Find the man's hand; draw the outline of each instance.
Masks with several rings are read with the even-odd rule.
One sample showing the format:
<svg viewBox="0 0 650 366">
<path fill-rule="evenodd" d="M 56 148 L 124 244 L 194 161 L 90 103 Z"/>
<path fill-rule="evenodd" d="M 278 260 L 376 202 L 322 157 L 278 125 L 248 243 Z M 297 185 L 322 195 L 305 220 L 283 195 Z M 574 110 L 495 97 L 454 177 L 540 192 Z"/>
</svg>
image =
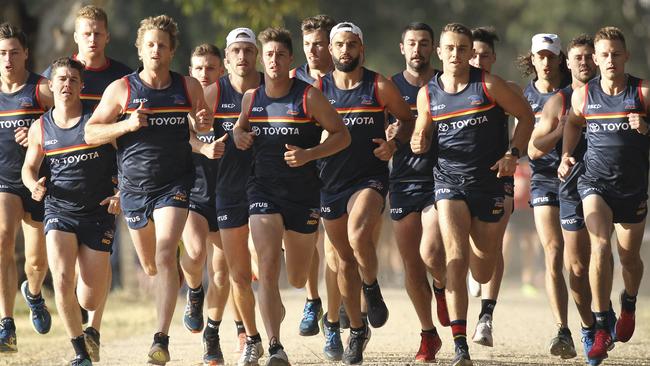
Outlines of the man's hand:
<svg viewBox="0 0 650 366">
<path fill-rule="evenodd" d="M 203 144 L 200 149 L 200 153 L 210 159 L 217 159 L 222 157 L 225 150 L 225 142 L 228 137 L 227 133 L 223 135 L 223 136 L 209 144 Z"/>
<path fill-rule="evenodd" d="M 387 161 L 391 158 L 393 154 L 397 149 L 394 141 L 392 143 L 380 138 L 375 138 L 371 140 L 379 146 L 373 150 L 374 155 L 380 160 Z"/>
<path fill-rule="evenodd" d="M 413 134 L 410 142 L 411 150 L 416 154 L 423 154 L 427 152 L 427 148 L 428 142 L 423 129 L 418 132 Z"/>
<path fill-rule="evenodd" d="M 313 160 L 310 155 L 308 151 L 304 149 L 297 146 L 286 144 L 285 146 L 287 150 L 284 154 L 284 159 L 287 164 L 291 167 L 299 167 L 307 163 L 312 160 Z"/>
<path fill-rule="evenodd" d="M 239 126 L 235 126 L 233 130 L 233 136 L 236 147 L 241 150 L 246 150 L 250 148 L 253 144 L 255 135 L 253 131 L 248 132 L 244 130 Z"/>
<path fill-rule="evenodd" d="M 197 127 L 199 130 L 204 131 L 209 130 L 211 126 L 212 127 L 214 119 L 206 109 L 202 109 L 195 114 Z"/>
<path fill-rule="evenodd" d="M 107 209 L 108 213 L 115 215 L 117 215 L 121 212 L 119 192 L 116 193 L 116 194 L 108 197 L 101 201 L 100 204 L 101 206 L 108 205 Z"/>
<path fill-rule="evenodd" d="M 507 153 L 493 165 L 490 169 L 493 170 L 497 170 L 497 178 L 514 175 L 517 166 L 517 162 L 518 158 L 510 153 Z"/>
<path fill-rule="evenodd" d="M 39 202 L 42 201 L 45 195 L 47 189 L 46 189 L 45 185 L 46 177 L 41 177 L 36 183 L 36 185 L 32 191 L 31 190 L 31 195 L 32 199 Z"/>
<path fill-rule="evenodd" d="M 558 168 L 557 174 L 559 179 L 564 182 L 565 180 L 570 174 L 576 162 L 575 158 L 571 156 L 562 156 L 561 161 Z"/>
<path fill-rule="evenodd" d="M 646 122 L 644 117 L 637 113 L 631 113 L 629 114 L 628 115 L 628 121 L 631 128 L 636 130 L 639 134 L 645 135 L 648 133 L 649 127 L 647 122 Z"/>
<path fill-rule="evenodd" d="M 24 147 L 28 147 L 28 130 L 30 130 L 26 127 L 19 127 L 14 130 L 16 143 Z"/>
<path fill-rule="evenodd" d="M 129 117 L 126 122 L 127 130 L 129 132 L 134 132 L 138 130 L 143 127 L 148 127 L 148 116 L 154 113 L 152 111 L 144 108 L 142 101 L 139 107 L 131 113 Z"/>
</svg>

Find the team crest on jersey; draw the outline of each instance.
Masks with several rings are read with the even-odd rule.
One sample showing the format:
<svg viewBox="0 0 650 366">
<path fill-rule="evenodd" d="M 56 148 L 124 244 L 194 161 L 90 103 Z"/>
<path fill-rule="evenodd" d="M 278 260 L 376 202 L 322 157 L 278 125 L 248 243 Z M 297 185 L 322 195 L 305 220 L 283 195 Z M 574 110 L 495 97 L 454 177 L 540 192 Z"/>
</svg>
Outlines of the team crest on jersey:
<svg viewBox="0 0 650 366">
<path fill-rule="evenodd" d="M 20 107 L 25 108 L 33 107 L 33 104 L 31 98 L 27 97 L 23 97 L 19 99 Z"/>
<path fill-rule="evenodd" d="M 470 95 L 468 98 L 470 102 L 470 105 L 479 105 L 483 103 L 483 98 L 477 95 Z"/>
<path fill-rule="evenodd" d="M 286 105 L 287 109 L 287 115 L 294 116 L 296 116 L 300 114 L 298 107 L 291 103 L 290 103 Z"/>
<path fill-rule="evenodd" d="M 636 109 L 636 104 L 635 99 L 631 98 L 630 98 L 623 100 L 624 109 L 629 110 Z"/>
<path fill-rule="evenodd" d="M 370 96 L 366 95 L 362 95 L 360 96 L 361 102 L 359 102 L 363 105 L 372 105 L 373 103 L 373 98 Z"/>
<path fill-rule="evenodd" d="M 186 103 L 186 101 L 185 97 L 179 94 L 175 94 L 173 95 L 172 96 L 173 102 L 174 104 L 181 105 Z"/>
</svg>

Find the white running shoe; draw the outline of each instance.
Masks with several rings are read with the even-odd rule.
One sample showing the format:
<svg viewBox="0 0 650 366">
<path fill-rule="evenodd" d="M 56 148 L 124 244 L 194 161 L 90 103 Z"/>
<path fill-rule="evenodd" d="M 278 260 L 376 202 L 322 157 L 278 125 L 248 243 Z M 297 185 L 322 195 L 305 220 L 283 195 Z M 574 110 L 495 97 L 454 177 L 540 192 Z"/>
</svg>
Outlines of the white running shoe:
<svg viewBox="0 0 650 366">
<path fill-rule="evenodd" d="M 246 342 L 243 350 L 237 364 L 239 366 L 259 366 L 259 358 L 263 355 L 264 351 L 263 346 L 261 341 L 253 341 L 249 339 Z"/>
<path fill-rule="evenodd" d="M 484 314 L 480 319 L 476 326 L 476 328 L 472 339 L 474 343 L 489 347 L 493 347 L 492 326 L 492 316 L 488 314 Z"/>
</svg>

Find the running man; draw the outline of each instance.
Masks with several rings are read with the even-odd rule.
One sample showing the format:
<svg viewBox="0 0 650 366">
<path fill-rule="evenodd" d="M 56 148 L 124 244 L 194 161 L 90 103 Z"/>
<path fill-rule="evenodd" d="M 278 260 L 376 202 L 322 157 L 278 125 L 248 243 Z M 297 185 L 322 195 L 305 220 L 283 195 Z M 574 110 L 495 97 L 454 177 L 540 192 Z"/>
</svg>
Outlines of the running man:
<svg viewBox="0 0 650 366">
<path fill-rule="evenodd" d="M 432 297 L 435 296 L 439 323 L 444 326 L 450 326 L 445 299 L 445 255 L 434 202 L 433 169 L 437 161 L 437 150 L 434 148 L 422 155 L 413 154 L 409 144 L 403 144 L 394 152 L 389 180 L 390 214 L 393 224 L 396 242 L 402 258 L 405 274 L 405 286 L 421 325 L 421 337 L 420 346 L 415 358 L 416 362 L 433 362 L 442 342 L 433 323 L 431 308 Z M 428 83 L 437 72 L 430 63 L 435 48 L 433 31 L 429 25 L 422 23 L 412 23 L 403 29 L 400 50 L 405 59 L 406 69 L 392 76 L 391 80 L 397 87 L 413 113 L 417 113 L 417 94 L 420 88 Z M 430 285 L 426 273 L 431 273 L 434 282 Z"/>
<path fill-rule="evenodd" d="M 92 5 L 87 5 L 78 10 L 75 20 L 74 40 L 79 50 L 72 58 L 81 62 L 84 66 L 82 89 L 80 97 L 84 104 L 90 106 L 92 111 L 97 106 L 105 89 L 114 81 L 132 72 L 129 67 L 113 59 L 106 56 L 106 47 L 110 40 L 110 34 L 108 30 L 108 17 L 104 10 Z M 84 331 L 89 353 L 93 362 L 100 362 L 99 348 L 100 344 L 100 327 L 104 309 L 105 301 L 91 313 L 82 308 L 82 324 L 89 324 Z M 107 292 L 111 290 L 112 279 L 112 269 L 109 263 Z M 51 68 L 49 67 L 44 72 L 43 76 L 49 79 L 51 74 Z"/>
<path fill-rule="evenodd" d="M 611 242 L 612 225 L 616 233 L 625 289 L 620 294 L 621 312 L 615 327 L 616 341 L 627 342 L 634 333 L 636 300 L 643 273 L 643 263 L 639 252 L 643 237 L 647 212 L 648 160 L 650 130 L 647 121 L 649 89 L 647 82 L 625 73 L 625 63 L 630 59 L 623 33 L 616 27 L 603 27 L 594 36 L 595 55 L 594 60 L 601 74 L 575 90 L 572 96 L 572 107 L 565 125 L 561 164 L 558 169 L 558 176 L 564 180 L 568 179 L 577 161 L 574 153 L 585 125 L 587 146 L 584 156 L 584 172 L 578 180 L 578 191 L 582 200 L 585 221 L 591 245 L 589 268 L 589 277 L 595 320 L 595 334 L 593 344 L 587 355 L 589 359 L 598 362 L 606 358 L 614 340 L 609 325 L 613 270 Z"/>
<path fill-rule="evenodd" d="M 566 359 L 576 357 L 576 352 L 567 320 L 568 296 L 563 270 L 564 244 L 560 222 L 559 193 L 560 182 L 557 176 L 557 169 L 559 165 L 562 146 L 559 139 L 554 148 L 542 155 L 530 141 L 528 149 L 531 172 L 531 199 L 530 204 L 533 208 L 536 229 L 544 251 L 545 261 L 545 282 L 547 294 L 555 321 L 558 326 L 557 334 L 550 341 L 549 352 L 553 355 Z M 535 114 L 535 124 L 539 123 L 545 103 L 561 89 L 565 87 L 566 71 L 565 56 L 561 48 L 561 40 L 557 35 L 540 33 L 533 36 L 530 53 L 519 58 L 524 74 L 536 76 L 525 88 L 524 95 Z"/>
<path fill-rule="evenodd" d="M 216 140 L 212 128 L 208 132 L 196 134 L 201 143 L 198 153 L 192 154 L 196 175 L 196 179 L 190 193 L 189 214 L 182 234 L 184 253 L 179 261 L 188 287 L 187 300 L 183 321 L 186 328 L 194 333 L 200 332 L 204 327 L 203 304 L 206 297 L 208 318 L 202 340 L 204 348 L 203 361 L 205 365 L 214 365 L 223 364 L 224 360 L 219 341 L 219 327 L 230 292 L 230 283 L 226 264 L 218 231 L 215 201 L 215 179 L 218 169 L 218 160 L 212 159 L 220 157 L 224 149 L 223 141 Z M 221 77 L 224 71 L 221 52 L 216 46 L 209 44 L 201 44 L 194 49 L 190 61 L 189 74 L 199 81 L 204 91 Z M 207 260 L 208 284 L 207 292 L 202 288 L 203 271 Z"/>
<path fill-rule="evenodd" d="M 349 344 L 343 355 L 343 361 L 348 364 L 360 363 L 363 359 L 363 350 L 370 336 L 370 328 L 361 318 L 360 292 L 362 288 L 368 307 L 368 322 L 375 328 L 383 326 L 388 318 L 388 309 L 382 297 L 377 278 L 378 264 L 375 246 L 377 230 L 385 203 L 388 181 L 388 161 L 401 143 L 407 141 L 413 119 L 410 109 L 393 83 L 377 73 L 361 66 L 364 50 L 362 30 L 351 22 L 338 23 L 331 31 L 329 48 L 336 69 L 319 80 L 320 88 L 342 117 L 352 137 L 352 142 L 345 150 L 319 161 L 320 177 L 323 182 L 321 190 L 321 213 L 326 232 L 336 251 L 338 259 L 338 285 L 346 311 L 349 317 L 351 330 Z M 395 133 L 396 137 L 387 141 L 385 132 L 386 124 L 386 110 L 402 122 Z"/>
<path fill-rule="evenodd" d="M 451 23 L 443 28 L 437 53 L 443 64 L 443 73 L 435 76 L 418 94 L 418 115 L 416 127 L 411 140 L 411 146 L 415 154 L 425 153 L 437 139 L 438 163 L 434 171 L 436 198 L 440 227 L 447 227 L 442 232 L 446 255 L 447 300 L 455 346 L 455 354 L 451 365 L 472 366 L 466 339 L 466 321 L 468 298 L 466 280 L 469 268 L 478 283 L 487 283 L 494 273 L 497 255 L 500 226 L 499 222 L 504 212 L 504 187 L 500 177 L 512 175 L 515 170 L 519 153 L 526 145 L 533 127 L 533 115 L 528 105 L 502 79 L 472 66 L 468 63 L 473 56 L 473 40 L 471 31 L 463 24 Z M 509 149 L 503 138 L 506 132 L 505 111 L 519 119 Z M 470 234 L 474 242 L 470 247 Z"/>
<path fill-rule="evenodd" d="M 259 297 L 260 309 L 269 341 L 269 357 L 266 364 L 271 366 L 290 365 L 280 339 L 280 325 L 283 311 L 278 284 L 280 269 L 280 256 L 284 241 L 287 275 L 289 283 L 296 288 L 303 288 L 308 277 L 311 261 L 303 259 L 312 257 L 316 245 L 319 214 L 319 181 L 316 166 L 316 160 L 338 152 L 349 144 L 350 137 L 340 118 L 322 93 L 301 80 L 288 77 L 293 57 L 292 39 L 289 32 L 280 28 L 269 28 L 260 33 L 259 38 L 262 45 L 262 60 L 265 71 L 264 85 L 245 93 L 242 102 L 242 112 L 234 128 L 234 139 L 238 148 L 244 150 L 254 148 L 253 169 L 248 186 L 248 191 L 251 232 L 259 263 Z M 320 144 L 322 130 L 327 131 L 328 137 Z"/>
<path fill-rule="evenodd" d="M 248 200 L 246 190 L 246 185 L 250 174 L 252 161 L 252 150 L 237 150 L 233 136 L 233 128 L 242 110 L 242 99 L 246 91 L 257 88 L 264 80 L 264 75 L 255 69 L 258 52 L 255 34 L 249 28 L 234 28 L 228 35 L 226 39 L 225 57 L 230 72 L 205 89 L 206 100 L 214 116 L 214 135 L 225 143 L 225 148 L 215 177 L 217 221 L 225 258 L 229 269 L 233 302 L 243 324 L 245 343 L 238 361 L 239 366 L 257 366 L 259 358 L 263 353 L 262 341 L 256 325 L 255 312 L 255 299 L 251 284 L 252 277 L 251 256 L 248 244 L 249 230 Z"/>
<path fill-rule="evenodd" d="M 489 347 L 493 346 L 492 328 L 493 320 L 493 313 L 495 309 L 504 271 L 503 240 L 510 217 L 514 209 L 514 177 L 510 176 L 500 177 L 504 187 L 504 214 L 499 221 L 500 227 L 497 242 L 499 246 L 496 252 L 498 256 L 494 273 L 487 284 L 481 285 L 470 276 L 469 281 L 470 293 L 476 297 L 481 296 L 481 308 L 478 321 L 472 339 L 475 343 Z M 499 40 L 494 30 L 489 27 L 479 27 L 472 30 L 474 55 L 470 61 L 471 66 L 482 69 L 489 73 L 496 61 L 495 42 Z M 513 82 L 506 81 L 507 85 L 516 93 L 523 96 L 523 90 Z M 505 125 L 504 143 L 508 145 L 510 140 L 508 123 L 509 118 L 505 118 Z"/>
<path fill-rule="evenodd" d="M 573 152 L 575 163 L 569 176 L 560 183 L 559 197 L 561 226 L 565 245 L 564 252 L 566 259 L 565 266 L 569 274 L 569 283 L 572 295 L 582 322 L 582 340 L 585 353 L 590 349 L 594 338 L 594 320 L 591 308 L 591 295 L 588 274 L 590 247 L 589 237 L 585 226 L 582 205 L 577 186 L 578 179 L 584 172 L 583 156 L 586 146 L 583 129 L 580 139 Z M 583 34 L 571 40 L 567 48 L 567 64 L 572 76 L 572 84 L 562 89 L 555 95 L 548 99 L 544 107 L 540 120 L 532 134 L 529 149 L 533 149 L 534 157 L 540 157 L 549 152 L 553 151 L 562 138 L 565 120 L 571 106 L 571 97 L 574 90 L 584 85 L 596 75 L 596 66 L 593 59 L 594 51 L 593 38 Z M 616 315 L 610 312 L 610 327 L 613 327 Z"/>
<path fill-rule="evenodd" d="M 28 53 L 26 36 L 20 29 L 8 23 L 0 24 L 0 352 L 17 352 L 16 331 L 13 316 L 17 286 L 17 272 L 15 258 L 15 239 L 21 224 L 24 236 L 26 281 L 21 284 L 21 292 L 30 309 L 30 315 L 34 329 L 41 334 L 49 332 L 51 325 L 51 317 L 41 293 L 42 284 L 48 269 L 45 241 L 42 222 L 44 213 L 43 204 L 33 200 L 30 193 L 21 180 L 21 170 L 28 142 L 28 129 L 52 104 L 52 95 L 44 78 L 25 69 Z"/>
<path fill-rule="evenodd" d="M 49 84 L 54 96 L 54 106 L 31 126 L 29 136 L 29 145 L 22 171 L 22 179 L 36 201 L 45 201 L 45 228 L 48 257 L 52 274 L 57 308 L 76 355 L 70 364 L 74 366 L 93 365 L 86 343 L 79 306 L 92 311 L 103 306 L 108 294 L 110 259 L 115 230 L 115 214 L 119 213 L 119 198 L 114 192 L 113 178 L 116 174 L 115 151 L 111 144 L 89 145 L 84 142 L 84 128 L 92 113 L 92 106 L 82 104 L 80 97 L 83 81 L 84 64 L 70 58 L 60 58 L 52 64 Z M 48 176 L 38 174 L 42 163 L 47 168 Z M 75 267 L 78 262 L 80 281 L 76 284 Z"/>
<path fill-rule="evenodd" d="M 329 33 L 336 23 L 332 18 L 326 15 L 317 15 L 303 19 L 301 26 L 303 45 L 303 50 L 307 63 L 291 70 L 290 76 L 314 85 L 320 78 L 335 69 L 328 49 L 329 43 Z M 313 257 L 309 277 L 306 284 L 307 298 L 303 311 L 303 315 L 299 327 L 299 335 L 308 336 L 319 334 L 319 321 L 323 314 L 323 306 L 318 290 L 318 285 L 320 265 L 320 256 L 317 248 Z M 327 293 L 328 309 L 327 313 L 330 317 L 330 323 L 338 322 L 338 308 L 340 304 L 340 295 L 336 281 L 336 262 L 331 257 L 335 256 L 329 240 L 325 236 L 323 229 L 319 225 L 319 239 L 323 239 L 323 247 L 327 263 L 325 267 L 325 280 Z M 340 338 L 340 332 L 327 332 L 328 328 L 324 325 L 324 330 L 327 339 L 324 348 L 324 355 L 331 360 L 339 360 L 343 352 L 343 347 Z"/>
<path fill-rule="evenodd" d="M 146 274 L 154 278 L 158 321 L 153 343 L 149 353 L 149 363 L 163 365 L 169 361 L 168 334 L 179 287 L 179 274 L 176 261 L 179 240 L 188 214 L 189 192 L 194 180 L 194 172 L 189 141 L 188 113 L 197 123 L 198 130 L 209 130 L 209 120 L 201 86 L 197 80 L 170 71 L 170 64 L 176 48 L 178 28 L 176 22 L 170 16 L 160 15 L 142 20 L 137 33 L 136 46 L 144 67 L 110 84 L 104 93 L 101 101 L 85 128 L 85 139 L 88 144 L 100 144 L 117 140 L 117 157 L 120 170 L 119 183 L 122 209 L 141 264 Z"/>
</svg>

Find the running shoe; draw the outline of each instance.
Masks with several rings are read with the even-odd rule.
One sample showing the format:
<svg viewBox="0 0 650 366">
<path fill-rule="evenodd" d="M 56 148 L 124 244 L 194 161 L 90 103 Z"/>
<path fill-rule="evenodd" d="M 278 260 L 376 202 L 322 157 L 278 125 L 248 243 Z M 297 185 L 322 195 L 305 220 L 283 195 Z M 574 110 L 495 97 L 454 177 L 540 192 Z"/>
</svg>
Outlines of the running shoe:
<svg viewBox="0 0 650 366">
<path fill-rule="evenodd" d="M 492 316 L 489 314 L 484 314 L 479 320 L 476 326 L 474 334 L 472 338 L 473 342 L 481 345 L 489 347 L 493 347 L 493 343 L 492 330 L 493 329 L 492 322 Z"/>
<path fill-rule="evenodd" d="M 371 331 L 369 326 L 364 323 L 364 328 L 359 331 L 350 330 L 350 335 L 348 339 L 348 345 L 343 354 L 342 359 L 343 363 L 347 365 L 359 365 L 363 363 L 363 353 L 371 337 Z"/>
<path fill-rule="evenodd" d="M 321 323 L 323 329 L 323 333 L 326 339 L 323 351 L 326 358 L 331 361 L 338 361 L 342 360 L 344 350 L 343 345 L 341 339 L 341 331 L 340 326 L 331 324 L 327 320 L 327 314 L 323 314 Z"/>
<path fill-rule="evenodd" d="M 588 354 L 592 347 L 594 342 L 595 330 L 592 328 L 581 328 L 581 334 L 582 338 L 581 339 L 583 347 L 585 357 L 588 365 L 593 366 L 597 366 L 601 364 L 603 360 L 597 359 L 593 359 L 589 358 Z"/>
<path fill-rule="evenodd" d="M 375 328 L 378 328 L 384 325 L 388 319 L 389 313 L 388 309 L 383 299 L 379 285 L 376 280 L 374 284 L 370 285 L 363 284 L 363 293 L 364 293 L 368 308 L 368 319 L 371 326 Z"/>
<path fill-rule="evenodd" d="M 612 342 L 611 336 L 607 330 L 602 329 L 598 329 L 595 333 L 594 341 L 592 346 L 588 353 L 588 358 L 593 359 L 600 360 L 605 360 L 608 356 L 607 352 Z"/>
<path fill-rule="evenodd" d="M 455 349 L 455 354 L 452 360 L 451 365 L 452 366 L 473 366 L 473 362 L 472 362 L 470 357 L 468 348 L 456 346 Z"/>
<path fill-rule="evenodd" d="M 204 326 L 203 307 L 205 293 L 202 287 L 200 287 L 200 291 L 193 291 L 189 288 L 186 295 L 187 301 L 185 308 L 183 320 L 184 325 L 190 332 L 195 333 L 201 332 Z"/>
<path fill-rule="evenodd" d="M 274 345 L 269 348 L 269 358 L 267 359 L 266 366 L 290 366 L 289 360 L 287 355 L 283 348 L 279 343 L 275 343 Z"/>
<path fill-rule="evenodd" d="M 619 341 L 624 343 L 629 341 L 634 333 L 635 327 L 635 312 L 621 309 L 621 313 L 615 325 L 615 340 Z M 621 305 L 624 300 L 624 292 L 621 292 L 620 299 Z"/>
<path fill-rule="evenodd" d="M 21 292 L 30 310 L 30 317 L 32 321 L 33 328 L 37 333 L 44 334 L 48 333 L 51 327 L 51 316 L 45 304 L 45 301 L 41 294 L 33 295 L 29 292 L 27 279 L 21 285 Z"/>
<path fill-rule="evenodd" d="M 557 334 L 551 341 L 549 347 L 549 351 L 552 355 L 557 356 L 563 359 L 570 359 L 576 357 L 577 353 L 572 339 L 570 329 L 561 327 L 558 330 Z"/>
<path fill-rule="evenodd" d="M 71 360 L 70 362 L 70 366 L 92 366 L 92 361 L 88 358 L 86 358 L 82 356 L 78 356 Z"/>
<path fill-rule="evenodd" d="M 87 351 L 92 362 L 100 362 L 100 333 L 96 329 L 92 327 L 88 327 L 83 331 L 84 335 L 84 340 L 86 345 Z"/>
<path fill-rule="evenodd" d="M 159 332 L 154 335 L 154 340 L 152 345 L 148 354 L 148 364 L 159 365 L 164 365 L 170 361 L 170 356 L 168 348 L 169 344 L 169 336 L 161 332 Z"/>
<path fill-rule="evenodd" d="M 17 343 L 15 330 L 16 330 L 14 322 L 12 318 L 7 317 L 0 320 L 0 353 L 17 352 Z"/>
<path fill-rule="evenodd" d="M 250 338 L 247 338 L 245 345 L 237 364 L 239 366 L 258 366 L 259 358 L 263 355 L 264 351 L 261 340 L 257 341 Z"/>
<path fill-rule="evenodd" d="M 435 362 L 435 357 L 437 353 L 440 349 L 442 344 L 440 338 L 438 334 L 434 334 L 422 332 L 421 337 L 420 347 L 415 357 L 415 361 L 419 363 L 430 363 Z"/>
<path fill-rule="evenodd" d="M 323 314 L 322 304 L 319 300 L 318 302 L 312 301 L 306 301 L 303 312 L 303 317 L 300 323 L 299 328 L 299 334 L 302 336 L 311 336 L 319 334 L 319 321 Z"/>
<path fill-rule="evenodd" d="M 204 366 L 211 366 L 224 365 L 224 357 L 220 345 L 219 335 L 206 335 L 204 332 L 203 339 L 203 346 L 204 350 L 203 359 Z"/>
</svg>

